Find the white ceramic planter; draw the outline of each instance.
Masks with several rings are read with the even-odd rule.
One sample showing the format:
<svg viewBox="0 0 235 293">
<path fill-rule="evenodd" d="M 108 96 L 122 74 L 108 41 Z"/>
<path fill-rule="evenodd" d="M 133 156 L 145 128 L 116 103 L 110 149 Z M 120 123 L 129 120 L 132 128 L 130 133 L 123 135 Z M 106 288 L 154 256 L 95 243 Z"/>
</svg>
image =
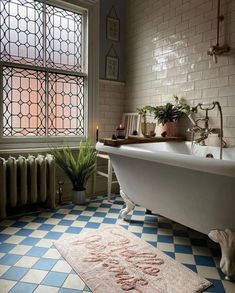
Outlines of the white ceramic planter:
<svg viewBox="0 0 235 293">
<path fill-rule="evenodd" d="M 86 198 L 85 190 L 81 191 L 78 191 L 72 190 L 72 195 L 73 203 L 76 204 L 81 205 L 85 205 L 87 203 Z"/>
</svg>

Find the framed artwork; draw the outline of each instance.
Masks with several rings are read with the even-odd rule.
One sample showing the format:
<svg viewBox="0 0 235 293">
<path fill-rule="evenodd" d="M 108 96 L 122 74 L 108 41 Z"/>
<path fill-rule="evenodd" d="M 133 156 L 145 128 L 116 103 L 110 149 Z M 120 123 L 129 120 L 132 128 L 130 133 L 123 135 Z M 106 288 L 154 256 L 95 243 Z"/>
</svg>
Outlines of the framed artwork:
<svg viewBox="0 0 235 293">
<path fill-rule="evenodd" d="M 106 79 L 113 80 L 118 80 L 119 68 L 119 60 L 117 56 L 116 57 L 107 55 L 106 58 L 106 62 L 105 71 Z"/>
<path fill-rule="evenodd" d="M 107 16 L 106 25 L 106 38 L 109 40 L 119 42 L 120 38 L 120 23 L 119 19 L 115 17 Z"/>
</svg>

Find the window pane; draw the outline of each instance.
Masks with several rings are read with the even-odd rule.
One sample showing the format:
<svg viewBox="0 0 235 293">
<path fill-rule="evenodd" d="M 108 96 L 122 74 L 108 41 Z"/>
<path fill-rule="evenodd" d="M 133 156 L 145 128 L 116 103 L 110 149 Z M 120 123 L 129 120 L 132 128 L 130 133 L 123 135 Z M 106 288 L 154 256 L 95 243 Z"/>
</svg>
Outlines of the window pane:
<svg viewBox="0 0 235 293">
<path fill-rule="evenodd" d="M 49 99 L 48 106 L 49 104 L 48 115 L 49 117 L 48 122 L 48 135 L 84 135 L 84 78 L 82 77 L 68 76 L 60 74 L 49 74 Z"/>
<path fill-rule="evenodd" d="M 1 0 L 0 9 L 0 59 L 4 61 L 18 62 L 24 64 L 26 63 L 38 65 L 43 65 L 42 54 L 43 56 L 43 39 L 42 35 L 43 25 L 42 13 L 43 9 L 43 4 L 39 2 L 31 0 Z"/>
<path fill-rule="evenodd" d="M 45 73 L 36 71 L 5 67 L 4 66 L 3 73 L 3 136 L 41 136 L 45 135 Z"/>
<path fill-rule="evenodd" d="M 48 67 L 59 68 L 66 70 L 77 71 L 81 72 L 82 68 L 81 64 L 82 60 L 81 56 L 82 54 L 82 16 L 83 15 L 63 10 L 62 9 L 47 5 L 46 8 L 46 30 L 47 28 L 46 37 L 46 64 Z"/>
<path fill-rule="evenodd" d="M 43 1 L 29 0 L 0 0 L 0 62 L 3 66 L 3 136 L 7 137 L 64 136 L 84 135 L 84 77 L 74 76 L 72 72 L 82 72 L 83 56 L 83 14 L 67 11 L 47 4 Z M 27 67 L 18 64 L 33 65 Z M 44 68 L 50 68 L 50 73 Z M 6 65 L 9 61 L 12 64 Z"/>
</svg>

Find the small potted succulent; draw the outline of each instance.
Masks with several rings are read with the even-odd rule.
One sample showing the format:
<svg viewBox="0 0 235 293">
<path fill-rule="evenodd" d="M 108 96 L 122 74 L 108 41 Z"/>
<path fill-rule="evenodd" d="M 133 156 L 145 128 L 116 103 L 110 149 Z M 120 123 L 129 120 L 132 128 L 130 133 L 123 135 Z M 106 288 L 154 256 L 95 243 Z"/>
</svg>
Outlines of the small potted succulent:
<svg viewBox="0 0 235 293">
<path fill-rule="evenodd" d="M 93 144 L 88 140 L 84 142 L 80 142 L 79 149 L 79 154 L 75 155 L 71 148 L 68 146 L 64 146 L 60 149 L 56 148 L 51 148 L 51 151 L 54 156 L 56 161 L 59 166 L 65 173 L 71 182 L 73 187 L 72 194 L 74 204 L 82 204 L 80 205 L 86 204 L 86 197 L 85 193 L 87 180 L 88 180 L 90 176 L 94 173 L 96 166 L 96 151 Z"/>
<path fill-rule="evenodd" d="M 161 126 L 161 131 L 162 135 L 173 136 L 178 136 L 179 129 L 178 124 L 178 122 L 182 116 L 189 114 L 191 109 L 184 99 L 180 99 L 176 96 L 174 95 L 173 97 L 175 101 L 174 104 L 169 102 L 164 105 L 153 107 L 149 110 L 153 113 L 155 118 Z"/>
<path fill-rule="evenodd" d="M 156 135 L 155 130 L 156 126 L 156 122 L 150 121 L 152 122 L 148 121 L 150 117 L 151 119 L 152 108 L 154 107 L 149 106 L 145 106 L 141 108 L 137 108 L 138 114 L 140 114 L 142 118 L 141 127 L 141 129 L 143 136 L 148 138 L 153 137 Z"/>
</svg>

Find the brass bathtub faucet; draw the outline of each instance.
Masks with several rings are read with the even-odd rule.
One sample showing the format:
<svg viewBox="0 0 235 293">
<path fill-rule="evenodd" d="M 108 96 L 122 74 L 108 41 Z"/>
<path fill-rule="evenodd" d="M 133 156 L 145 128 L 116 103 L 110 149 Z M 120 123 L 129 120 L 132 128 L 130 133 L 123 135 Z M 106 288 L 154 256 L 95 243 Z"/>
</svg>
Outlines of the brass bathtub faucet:
<svg viewBox="0 0 235 293">
<path fill-rule="evenodd" d="M 193 113 L 197 113 L 198 109 L 202 110 L 206 112 L 204 118 L 199 118 L 195 120 L 193 119 L 191 114 L 190 113 L 189 118 L 193 124 L 193 127 L 189 129 L 189 132 L 191 132 L 191 138 L 192 144 L 195 143 L 204 146 L 206 145 L 205 140 L 212 134 L 217 134 L 220 139 L 220 158 L 222 161 L 222 149 L 227 146 L 226 143 L 223 138 L 223 120 L 222 109 L 220 103 L 217 101 L 215 101 L 211 103 L 200 103 L 195 107 L 193 107 L 192 112 Z M 217 106 L 220 116 L 220 128 L 210 128 L 209 125 L 209 119 L 208 112 L 213 109 Z M 201 121 L 205 122 L 204 123 L 204 127 L 201 127 L 197 124 Z M 199 137 L 195 139 L 195 135 L 198 135 L 199 133 Z"/>
</svg>

